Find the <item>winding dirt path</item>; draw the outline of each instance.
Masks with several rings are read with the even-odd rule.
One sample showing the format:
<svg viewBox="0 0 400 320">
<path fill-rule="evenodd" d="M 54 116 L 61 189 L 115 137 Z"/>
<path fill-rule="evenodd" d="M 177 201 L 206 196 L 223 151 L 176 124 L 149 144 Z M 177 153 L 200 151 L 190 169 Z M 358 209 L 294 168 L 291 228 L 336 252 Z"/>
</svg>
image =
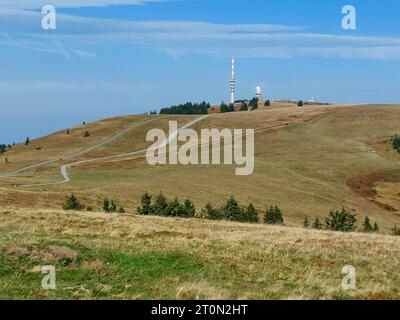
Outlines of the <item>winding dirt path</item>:
<svg viewBox="0 0 400 320">
<path fill-rule="evenodd" d="M 146 153 L 148 149 L 142 149 L 142 150 L 111 156 L 95 158 L 76 162 L 68 164 L 63 165 L 60 167 L 61 175 L 63 176 L 63 180 L 61 181 L 39 184 L 35 184 L 19 185 L 20 188 L 39 187 L 61 184 L 64 184 L 70 182 L 69 171 L 72 167 L 76 167 L 82 164 L 90 163 L 100 161 L 105 161 L 124 157 L 138 155 Z M 85 149 L 76 153 L 72 154 L 62 158 L 62 160 L 69 158 L 75 157 L 95 150 L 100 147 L 113 141 L 127 132 L 133 129 L 155 121 L 161 119 L 159 118 L 146 121 L 131 127 L 125 129 L 121 131 L 115 135 L 91 147 Z M 179 132 L 184 129 L 188 128 L 204 120 L 209 115 L 205 115 L 190 122 L 179 128 L 169 136 L 167 140 L 165 141 L 164 146 L 168 145 L 174 140 L 178 137 Z M 27 167 L 8 174 L 9 177 L 30 169 L 40 167 L 59 161 L 54 159 Z"/>
</svg>

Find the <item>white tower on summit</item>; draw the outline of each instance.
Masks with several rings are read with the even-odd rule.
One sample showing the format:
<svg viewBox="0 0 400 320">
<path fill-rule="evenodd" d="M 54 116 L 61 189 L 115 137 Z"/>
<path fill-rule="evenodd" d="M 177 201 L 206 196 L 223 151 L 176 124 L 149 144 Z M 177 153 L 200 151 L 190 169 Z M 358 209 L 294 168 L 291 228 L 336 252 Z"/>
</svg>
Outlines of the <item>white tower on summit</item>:
<svg viewBox="0 0 400 320">
<path fill-rule="evenodd" d="M 232 76 L 230 82 L 230 89 L 231 103 L 233 104 L 235 101 L 235 91 L 236 87 L 235 72 L 235 59 L 236 58 L 232 57 Z"/>
<path fill-rule="evenodd" d="M 262 94 L 262 90 L 260 86 L 257 86 L 256 89 L 255 97 L 260 101 L 263 99 Z"/>
</svg>

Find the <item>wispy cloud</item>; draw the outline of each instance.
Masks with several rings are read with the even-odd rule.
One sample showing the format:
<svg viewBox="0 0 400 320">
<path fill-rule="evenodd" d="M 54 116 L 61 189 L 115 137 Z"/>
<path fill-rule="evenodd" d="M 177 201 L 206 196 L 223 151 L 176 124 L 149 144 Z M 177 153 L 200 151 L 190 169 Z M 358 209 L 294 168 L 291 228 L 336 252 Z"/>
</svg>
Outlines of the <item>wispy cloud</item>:
<svg viewBox="0 0 400 320">
<path fill-rule="evenodd" d="M 168 0 L 53 0 L 49 2 L 48 0 L 0 0 L 0 4 L 3 8 L 22 9 L 35 9 L 40 8 L 51 3 L 53 5 L 60 8 L 68 8 L 91 7 L 104 7 L 114 5 L 142 5 L 148 3 L 163 2 Z"/>
<path fill-rule="evenodd" d="M 228 56 L 233 53 L 245 57 L 285 58 L 302 57 L 315 57 L 353 59 L 400 60 L 400 37 L 376 36 L 356 36 L 316 33 L 300 26 L 261 24 L 223 24 L 193 21 L 134 21 L 80 17 L 72 15 L 58 14 L 57 31 L 45 31 L 40 28 L 42 16 L 39 12 L 11 9 L 1 9 L 0 14 L 0 29 L 11 38 L 3 37 L 2 44 L 12 45 L 60 54 L 70 61 L 74 57 L 81 59 L 90 59 L 96 57 L 94 46 L 109 45 L 120 45 L 143 46 L 150 48 L 158 52 L 162 52 L 174 59 L 180 59 L 183 55 L 200 54 L 219 56 Z M 72 0 L 71 7 L 90 2 L 94 5 L 107 5 L 119 3 L 141 4 L 152 1 L 104 0 L 82 1 Z M 21 7 L 29 1 L 20 1 Z"/>
</svg>

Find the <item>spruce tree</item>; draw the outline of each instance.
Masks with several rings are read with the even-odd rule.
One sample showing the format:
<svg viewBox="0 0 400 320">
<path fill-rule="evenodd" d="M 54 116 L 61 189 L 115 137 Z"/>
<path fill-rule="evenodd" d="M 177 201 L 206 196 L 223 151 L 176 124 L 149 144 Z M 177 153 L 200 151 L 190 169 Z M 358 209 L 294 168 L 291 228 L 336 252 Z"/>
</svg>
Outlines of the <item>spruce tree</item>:
<svg viewBox="0 0 400 320">
<path fill-rule="evenodd" d="M 248 106 L 246 102 L 242 102 L 240 109 L 240 111 L 248 111 Z"/>
<path fill-rule="evenodd" d="M 317 217 L 312 225 L 312 228 L 319 230 L 323 229 L 322 228 L 322 225 L 318 217 Z"/>
<path fill-rule="evenodd" d="M 192 218 L 196 216 L 196 209 L 193 203 L 188 199 L 187 198 L 184 202 L 183 209 L 183 216 L 188 218 Z"/>
<path fill-rule="evenodd" d="M 379 231 L 379 227 L 377 223 L 375 221 L 373 228 L 373 232 L 378 233 Z"/>
<path fill-rule="evenodd" d="M 373 226 L 371 225 L 369 217 L 367 216 L 364 221 L 362 225 L 363 227 L 363 232 L 365 232 L 370 233 L 374 231 Z"/>
<path fill-rule="evenodd" d="M 252 223 L 259 223 L 259 216 L 257 211 L 252 203 L 251 202 L 247 208 L 246 213 L 246 221 Z"/>
<path fill-rule="evenodd" d="M 155 197 L 155 199 L 154 203 L 152 207 L 153 214 L 159 216 L 166 216 L 167 214 L 168 201 L 166 197 L 162 194 L 164 193 L 160 193 L 159 195 Z"/>
<path fill-rule="evenodd" d="M 107 197 L 103 199 L 103 211 L 107 213 L 111 212 L 110 211 L 110 201 Z"/>
<path fill-rule="evenodd" d="M 63 209 L 66 210 L 74 210 L 79 211 L 83 209 L 84 207 L 77 198 L 74 194 L 69 195 L 71 196 L 67 196 L 66 201 L 63 206 Z"/>
<path fill-rule="evenodd" d="M 183 209 L 177 197 L 173 201 L 169 202 L 165 211 L 165 216 L 175 217 L 182 216 L 183 210 Z"/>
<path fill-rule="evenodd" d="M 307 217 L 305 217 L 303 224 L 304 228 L 309 228 L 310 227 L 310 223 Z"/>
<path fill-rule="evenodd" d="M 211 220 L 220 220 L 224 219 L 224 217 L 223 210 L 214 208 L 211 203 L 208 203 L 202 211 L 202 214 L 206 219 Z"/>
<path fill-rule="evenodd" d="M 141 206 L 137 208 L 138 213 L 142 215 L 152 215 L 153 213 L 151 203 L 152 198 L 150 194 L 147 192 L 146 192 L 142 195 L 141 200 Z"/>
<path fill-rule="evenodd" d="M 30 141 L 30 139 L 31 138 L 27 137 L 25 143 L 25 145 L 29 145 Z"/>
<path fill-rule="evenodd" d="M 282 212 L 278 206 L 273 207 L 272 205 L 268 210 L 267 208 L 264 218 L 264 223 L 274 225 L 283 225 L 284 223 Z"/>
<path fill-rule="evenodd" d="M 227 202 L 225 207 L 223 208 L 224 214 L 225 219 L 232 221 L 242 222 L 245 220 L 245 216 L 243 210 L 239 207 L 238 202 L 233 198 L 235 197 L 231 197 Z"/>
</svg>

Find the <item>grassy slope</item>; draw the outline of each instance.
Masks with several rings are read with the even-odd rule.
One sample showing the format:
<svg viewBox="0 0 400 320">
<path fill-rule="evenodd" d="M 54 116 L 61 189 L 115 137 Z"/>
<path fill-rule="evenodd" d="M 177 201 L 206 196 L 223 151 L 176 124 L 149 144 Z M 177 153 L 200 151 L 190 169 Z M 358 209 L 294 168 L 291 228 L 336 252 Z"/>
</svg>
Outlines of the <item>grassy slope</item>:
<svg viewBox="0 0 400 320">
<path fill-rule="evenodd" d="M 0 211 L 0 298 L 34 298 L 101 299 L 105 298 L 132 299 L 163 298 L 210 299 L 228 298 L 239 299 L 400 299 L 400 277 L 398 262 L 400 258 L 400 238 L 385 236 L 321 232 L 301 229 L 193 220 L 170 219 L 150 217 L 108 215 L 93 213 L 67 213 L 47 210 L 35 211 Z M 43 291 L 40 286 L 42 277 L 40 265 L 56 265 L 57 275 L 57 291 Z M 341 291 L 342 267 L 350 264 L 357 268 L 357 291 Z"/>
<path fill-rule="evenodd" d="M 149 167 L 143 159 L 129 159 L 118 161 L 100 162 L 72 169 L 72 181 L 69 185 L 47 187 L 39 191 L 3 189 L 0 203 L 13 207 L 15 202 L 24 207 L 60 207 L 67 192 L 76 192 L 86 204 L 100 208 L 103 196 L 116 197 L 130 212 L 134 211 L 141 194 L 146 190 L 155 193 L 162 191 L 170 197 L 191 198 L 200 208 L 208 201 L 220 204 L 233 194 L 243 205 L 252 202 L 261 210 L 272 204 L 278 204 L 283 208 L 287 224 L 299 226 L 306 215 L 311 220 L 318 216 L 322 219 L 332 209 L 345 205 L 357 210 L 361 220 L 366 215 L 378 222 L 384 233 L 400 222 L 399 213 L 389 212 L 350 190 L 346 185 L 346 181 L 355 176 L 382 170 L 398 170 L 400 159 L 399 155 L 375 150 L 370 143 L 389 137 L 399 130 L 400 108 L 377 106 L 338 108 L 327 107 L 285 108 L 257 112 L 214 115 L 201 124 L 196 125 L 196 129 L 207 127 L 255 128 L 257 133 L 256 140 L 256 171 L 251 177 L 235 177 L 234 166 L 181 166 Z M 82 157 L 87 158 L 137 150 L 147 145 L 143 142 L 149 124 L 144 130 L 135 130 L 109 146 Z M 295 125 L 274 131 L 266 129 L 289 122 Z M 152 126 L 165 128 L 167 118 Z M 178 117 L 181 124 L 194 118 Z M 54 166 L 53 171 L 56 179 L 59 168 Z M 301 122 L 315 120 L 306 124 Z"/>
</svg>

